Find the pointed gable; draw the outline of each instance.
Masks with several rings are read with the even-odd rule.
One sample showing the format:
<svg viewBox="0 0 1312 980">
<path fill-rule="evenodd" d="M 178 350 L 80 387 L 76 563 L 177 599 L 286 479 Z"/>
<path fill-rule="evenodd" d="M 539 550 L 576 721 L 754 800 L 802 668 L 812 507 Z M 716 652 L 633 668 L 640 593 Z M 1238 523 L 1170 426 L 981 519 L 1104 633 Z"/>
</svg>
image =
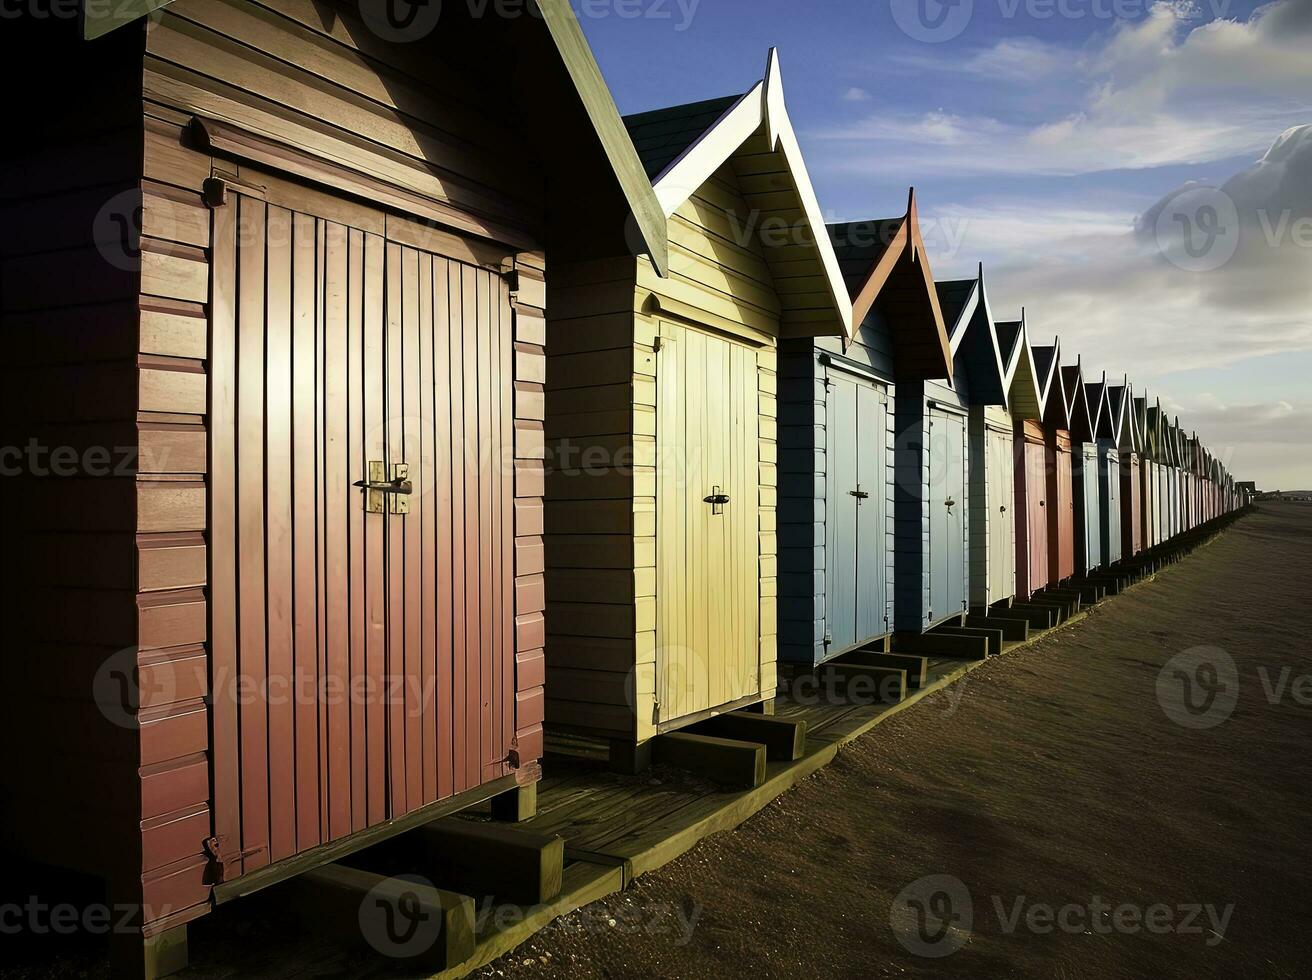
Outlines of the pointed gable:
<svg viewBox="0 0 1312 980">
<path fill-rule="evenodd" d="M 728 240 L 723 246 L 759 250 L 774 278 L 789 280 L 789 289 L 777 291 L 782 338 L 836 336 L 851 340 L 855 330 L 852 303 L 785 105 L 777 49 L 770 50 L 765 77 L 745 94 L 656 110 L 626 117 L 625 122 L 665 217 L 673 222 L 714 179 L 732 182 L 742 203 L 732 202 L 724 216 Z"/>
<path fill-rule="evenodd" d="M 1069 426 L 1073 439 L 1080 441 L 1086 441 L 1092 438 L 1092 427 L 1085 389 L 1081 362 L 1077 359 L 1076 366 L 1062 366 L 1060 370 L 1068 404 L 1067 411 Z"/>
<path fill-rule="evenodd" d="M 1056 341 L 1051 348 L 1035 348 L 1030 345 L 1029 332 L 1022 313 L 1021 327 L 1011 373 L 1010 394 L 1010 411 L 1015 419 L 1039 420 L 1044 417 L 1048 394 L 1052 384 L 1056 347 Z"/>
<path fill-rule="evenodd" d="M 950 349 L 954 359 L 954 375 L 964 370 L 968 401 L 973 404 L 1006 406 L 1008 402 L 1008 377 L 982 275 L 974 279 L 948 280 L 935 283 L 935 287 L 948 333 Z"/>
<path fill-rule="evenodd" d="M 1106 380 L 1105 373 L 1100 381 L 1085 384 L 1084 391 L 1089 418 L 1089 431 L 1091 439 L 1110 438 L 1108 433 Z"/>
<path fill-rule="evenodd" d="M 1106 405 L 1107 419 L 1104 427 L 1105 437 L 1111 440 L 1117 448 L 1130 451 L 1132 447 L 1126 443 L 1127 433 L 1127 387 L 1124 384 L 1106 387 Z"/>
<path fill-rule="evenodd" d="M 854 323 L 859 328 L 873 309 L 888 321 L 894 349 L 894 357 L 899 378 L 910 380 L 952 379 L 952 348 L 920 230 L 915 192 L 911 189 L 907 213 L 901 218 L 879 219 L 833 224 L 827 230 L 844 271 L 843 276 L 852 299 Z"/>
<path fill-rule="evenodd" d="M 1035 365 L 1041 376 L 1046 371 L 1051 378 L 1045 395 L 1043 423 L 1053 429 L 1070 430 L 1070 401 L 1065 389 L 1065 378 L 1060 363 L 1060 340 L 1055 338 L 1053 345 L 1034 347 Z"/>
</svg>

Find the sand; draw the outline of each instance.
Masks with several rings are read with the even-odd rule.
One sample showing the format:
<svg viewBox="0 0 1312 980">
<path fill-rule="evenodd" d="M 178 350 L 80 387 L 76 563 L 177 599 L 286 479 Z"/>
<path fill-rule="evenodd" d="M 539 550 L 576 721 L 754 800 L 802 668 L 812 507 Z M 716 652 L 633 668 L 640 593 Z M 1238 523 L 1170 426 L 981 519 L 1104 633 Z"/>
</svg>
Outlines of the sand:
<svg viewBox="0 0 1312 980">
<path fill-rule="evenodd" d="M 1277 977 L 1307 975 L 1312 822 L 1307 821 L 1312 729 L 1312 611 L 1312 505 L 1270 504 L 1148 583 L 1094 609 L 1086 620 L 972 673 L 952 696 L 939 695 L 899 715 L 840 753 L 836 761 L 733 832 L 710 839 L 625 892 L 565 918 L 477 975 L 521 977 L 834 977 L 931 975 L 1053 977 Z M 1197 685 L 1199 663 L 1219 665 L 1212 696 L 1196 686 L 1190 692 L 1197 715 L 1183 709 L 1181 671 Z"/>
</svg>

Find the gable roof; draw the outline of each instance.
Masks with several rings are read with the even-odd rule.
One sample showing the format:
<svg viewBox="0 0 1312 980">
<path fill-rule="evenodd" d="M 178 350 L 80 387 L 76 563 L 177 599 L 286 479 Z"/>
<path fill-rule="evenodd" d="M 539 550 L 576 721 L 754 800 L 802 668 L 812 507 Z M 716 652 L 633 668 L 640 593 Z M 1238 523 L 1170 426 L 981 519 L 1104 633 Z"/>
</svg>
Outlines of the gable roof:
<svg viewBox="0 0 1312 980">
<path fill-rule="evenodd" d="M 1107 418 L 1105 426 L 1106 436 L 1114 442 L 1118 449 L 1131 450 L 1132 446 L 1126 444 L 1126 437 L 1132 427 L 1132 422 L 1127 425 L 1128 387 L 1124 384 L 1106 387 L 1106 396 Z"/>
<path fill-rule="evenodd" d="M 1010 411 L 1014 419 L 1038 420 L 1042 418 L 1049 388 L 1051 384 L 1053 359 L 1049 356 L 1042 371 L 1030 343 L 1023 310 L 1020 329 L 1015 339 L 1015 349 L 1008 369 L 1010 377 L 1009 394 Z"/>
<path fill-rule="evenodd" d="M 643 113 L 624 120 L 634 140 L 642 142 L 642 163 L 663 214 L 668 219 L 728 163 L 739 157 L 751 157 L 752 186 L 739 187 L 746 205 L 751 211 L 750 233 L 760 235 L 769 264 L 786 261 L 794 264 L 800 256 L 817 264 L 815 291 L 780 294 L 784 337 L 842 336 L 850 342 L 855 332 L 852 304 L 786 107 L 778 51 L 772 47 L 768 54 L 765 76 L 745 94 Z M 776 230 L 765 232 L 781 221 L 792 232 L 781 236 Z"/>
<path fill-rule="evenodd" d="M 1135 421 L 1135 450 L 1145 457 L 1149 455 L 1149 437 L 1147 425 L 1147 400 L 1146 395 L 1133 397 L 1133 417 Z"/>
<path fill-rule="evenodd" d="M 623 117 L 623 121 L 648 178 L 653 181 L 681 156 L 743 98 L 742 93 L 716 99 L 648 111 Z"/>
<path fill-rule="evenodd" d="M 1077 441 L 1085 441 L 1091 438 L 1092 424 L 1083 380 L 1082 363 L 1079 358 L 1074 366 L 1063 365 L 1060 370 L 1063 385 L 1068 403 L 1067 412 L 1072 438 Z"/>
<path fill-rule="evenodd" d="M 1060 338 L 1055 338 L 1051 346 L 1037 346 L 1033 348 L 1036 369 L 1041 377 L 1047 372 L 1049 380 L 1044 396 L 1044 407 L 1043 420 L 1044 424 L 1056 429 L 1068 430 L 1070 425 L 1070 404 L 1065 389 L 1065 382 L 1060 365 Z"/>
<path fill-rule="evenodd" d="M 935 284 L 935 291 L 939 299 L 940 308 L 944 313 L 954 371 L 965 365 L 969 382 L 968 399 L 972 404 L 1008 406 L 1009 400 L 1009 361 L 1002 353 L 980 266 L 980 273 L 973 279 L 940 281 Z"/>
<path fill-rule="evenodd" d="M 907 212 L 902 217 L 831 224 L 827 229 L 843 272 L 843 277 L 852 299 L 854 325 L 859 329 L 872 309 L 878 309 L 889 321 L 897 373 L 906 380 L 952 379 L 952 347 L 919 226 L 915 188 L 910 189 Z"/>
<path fill-rule="evenodd" d="M 478 18 L 472 8 L 466 12 L 467 20 L 454 21 L 456 4 L 442 10 L 443 24 L 465 24 L 508 52 L 521 72 L 534 83 L 516 87 L 520 113 L 529 119 L 548 120 L 554 132 L 568 132 L 571 153 L 546 155 L 543 166 L 558 198 L 577 202 L 580 186 L 590 186 L 607 205 L 581 217 L 576 205 L 552 222 L 554 226 L 570 230 L 607 254 L 647 253 L 662 276 L 668 270 L 668 244 L 665 215 L 621 121 L 614 100 L 568 0 L 534 0 L 540 16 Z M 119 0 L 97 3 L 81 2 L 82 35 L 90 41 L 166 7 L 173 0 Z M 528 128 L 539 138 L 541 122 Z M 621 207 L 623 211 L 617 223 L 614 211 Z M 495 23 L 498 30 L 482 26 Z"/>
<path fill-rule="evenodd" d="M 1084 384 L 1084 393 L 1089 416 L 1089 434 L 1090 438 L 1108 437 L 1108 414 L 1105 372 L 1100 381 Z"/>
</svg>

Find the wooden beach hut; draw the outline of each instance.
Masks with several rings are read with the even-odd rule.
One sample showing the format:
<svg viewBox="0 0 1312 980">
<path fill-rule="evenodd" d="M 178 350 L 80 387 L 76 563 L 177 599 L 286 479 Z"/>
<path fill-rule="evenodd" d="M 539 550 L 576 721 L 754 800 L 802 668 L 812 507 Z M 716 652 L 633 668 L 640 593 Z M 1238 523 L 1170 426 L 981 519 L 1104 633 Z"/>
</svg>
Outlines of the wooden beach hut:
<svg viewBox="0 0 1312 980">
<path fill-rule="evenodd" d="M 6 489 L 3 599 L 6 744 L 26 746 L 3 767 L 0 810 L 7 849 L 104 878 L 110 903 L 135 909 L 135 939 L 117 934 L 122 972 L 161 973 L 186 963 L 186 924 L 214 906 L 480 800 L 518 816 L 531 809 L 543 742 L 542 386 L 546 263 L 637 245 L 665 257 L 664 218 L 568 3 L 539 0 L 540 17 L 477 17 L 451 4 L 426 36 L 384 39 L 350 2 L 140 0 L 85 6 L 80 17 L 7 16 L 0 40 L 9 90 L 26 92 L 8 118 L 24 135 L 6 154 L 4 222 L 5 444 L 117 445 L 120 457 L 64 480 L 21 478 Z M 33 85 L 29 66 L 76 64 L 79 72 L 53 71 Z"/>
<path fill-rule="evenodd" d="M 1097 431 L 1105 403 L 1105 380 L 1091 384 L 1085 383 L 1082 364 L 1078 358 L 1076 365 L 1062 368 L 1071 404 L 1070 417 L 1072 448 L 1075 572 L 1077 576 L 1084 576 L 1102 565 L 1100 524 L 1099 461 Z"/>
<path fill-rule="evenodd" d="M 546 519 L 548 724 L 609 740 L 614 765 L 642 767 L 652 738 L 720 713 L 772 699 L 777 686 L 778 498 L 777 346 L 782 339 L 852 338 L 852 305 L 786 110 L 778 56 L 771 50 L 765 75 L 744 94 L 633 115 L 624 120 L 668 225 L 668 276 L 647 257 L 602 258 L 556 266 L 548 293 L 547 433 L 549 448 Z M 876 494 L 883 475 L 877 454 L 845 454 L 842 465 L 875 465 L 859 479 Z M 874 383 L 860 403 L 868 418 L 879 419 L 884 410 Z M 881 560 L 886 546 L 879 541 L 861 560 Z M 868 423 L 851 438 L 878 438 Z"/>
<path fill-rule="evenodd" d="M 956 394 L 956 404 L 967 409 L 967 554 L 968 606 L 985 613 L 992 605 L 1007 602 L 1015 595 L 1015 479 L 1010 390 L 1023 330 L 1021 321 L 998 323 L 993 319 L 981 266 L 975 278 L 938 282 L 936 286 L 953 357 L 951 389 Z"/>
<path fill-rule="evenodd" d="M 1122 559 L 1122 540 L 1121 443 L 1127 423 L 1125 386 L 1110 386 L 1104 382 L 1102 395 L 1104 402 L 1098 430 L 1099 520 L 1100 555 L 1104 566 L 1114 565 Z"/>
<path fill-rule="evenodd" d="M 1133 399 L 1140 459 L 1140 496 L 1141 506 L 1140 537 L 1142 550 L 1151 549 L 1156 543 L 1156 483 L 1154 454 L 1154 435 L 1149 425 L 1148 400 L 1146 393 Z"/>
<path fill-rule="evenodd" d="M 1022 318 L 1018 362 L 1012 378 L 1011 395 L 1014 430 L 1015 485 L 1016 593 L 1020 598 L 1028 598 L 1048 584 L 1051 574 L 1049 526 L 1051 510 L 1055 510 L 1055 497 L 1050 498 L 1048 459 L 1047 407 L 1049 398 L 1062 399 L 1058 377 L 1059 341 L 1050 346 L 1031 346 L 1027 326 Z"/>
<path fill-rule="evenodd" d="M 1158 399 L 1148 410 L 1149 426 L 1153 442 L 1153 469 L 1155 480 L 1154 501 L 1155 505 L 1154 546 L 1160 546 L 1171 540 L 1171 498 L 1169 478 L 1171 456 L 1169 447 L 1166 420 Z"/>
<path fill-rule="evenodd" d="M 1047 495 L 1049 566 L 1049 585 L 1055 586 L 1072 578 L 1075 573 L 1075 544 L 1074 486 L 1071 431 L 1073 402 L 1068 390 L 1066 369 L 1060 365 L 1060 341 L 1054 341 L 1054 346 L 1035 348 L 1036 364 L 1051 360 L 1053 377 L 1045 403 L 1043 420 L 1046 443 Z"/>
<path fill-rule="evenodd" d="M 1131 559 L 1140 554 L 1144 547 L 1143 526 L 1144 509 L 1143 502 L 1143 441 L 1139 411 L 1140 400 L 1135 399 L 1132 386 L 1126 378 L 1123 388 L 1126 416 L 1121 442 L 1121 505 L 1122 519 L 1121 530 L 1123 559 Z"/>
<path fill-rule="evenodd" d="M 918 225 L 914 191 L 901 217 L 831 226 L 830 234 L 853 305 L 854 337 L 792 338 L 781 341 L 779 355 L 779 657 L 809 667 L 890 634 L 893 628 L 894 574 L 894 409 L 898 385 L 923 382 L 948 372 L 942 316 L 935 311 L 932 282 Z"/>
</svg>

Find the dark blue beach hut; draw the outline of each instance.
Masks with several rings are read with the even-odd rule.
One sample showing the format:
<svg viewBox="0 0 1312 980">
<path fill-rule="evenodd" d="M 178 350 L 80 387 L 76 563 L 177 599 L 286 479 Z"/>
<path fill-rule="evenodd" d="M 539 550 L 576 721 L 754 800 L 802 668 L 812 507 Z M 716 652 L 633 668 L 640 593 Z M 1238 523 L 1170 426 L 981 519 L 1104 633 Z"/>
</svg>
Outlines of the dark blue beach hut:
<svg viewBox="0 0 1312 980">
<path fill-rule="evenodd" d="M 949 342 L 918 224 L 914 191 L 904 216 L 832 225 L 829 230 L 859 326 L 851 343 L 838 338 L 783 340 L 779 355 L 779 654 L 783 660 L 810 666 L 885 637 L 894 630 L 895 586 L 904 564 L 895 565 L 895 416 L 903 397 L 922 399 L 926 379 L 952 377 Z M 964 460 L 961 456 L 962 487 L 956 493 L 964 517 Z"/>
</svg>

